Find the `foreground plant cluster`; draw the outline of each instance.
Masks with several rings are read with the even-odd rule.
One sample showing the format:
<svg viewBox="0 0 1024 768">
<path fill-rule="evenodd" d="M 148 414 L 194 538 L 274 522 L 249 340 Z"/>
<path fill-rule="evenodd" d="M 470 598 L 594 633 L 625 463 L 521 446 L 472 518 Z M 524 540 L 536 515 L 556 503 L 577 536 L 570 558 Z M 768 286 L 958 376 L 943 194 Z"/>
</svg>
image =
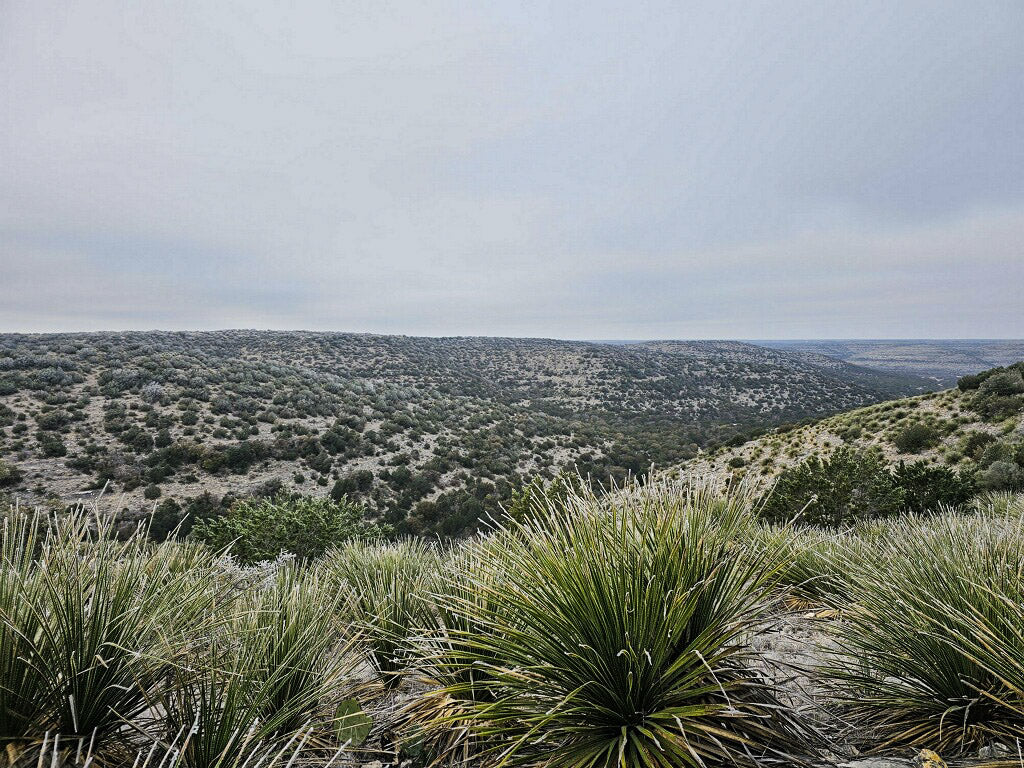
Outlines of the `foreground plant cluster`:
<svg viewBox="0 0 1024 768">
<path fill-rule="evenodd" d="M 420 765 L 664 768 L 679 766 L 823 764 L 842 757 L 839 743 L 882 750 L 925 746 L 946 755 L 1005 754 L 1024 733 L 1024 499 L 998 496 L 972 510 L 867 522 L 841 532 L 763 524 L 747 489 L 663 480 L 596 496 L 581 488 L 553 500 L 539 495 L 531 513 L 478 537 L 442 548 L 420 540 L 354 540 L 305 563 L 286 558 L 247 568 L 195 541 L 151 542 L 142 531 L 122 539 L 84 510 L 54 520 L 13 509 L 4 518 L 0 548 L 0 733 L 7 762 L 22 765 L 140 765 L 209 768 L 351 764 L 373 760 Z M 793 606 L 831 615 L 818 663 L 813 669 L 779 670 L 765 658 L 758 640 Z M 793 687 L 796 672 L 810 682 Z"/>
</svg>

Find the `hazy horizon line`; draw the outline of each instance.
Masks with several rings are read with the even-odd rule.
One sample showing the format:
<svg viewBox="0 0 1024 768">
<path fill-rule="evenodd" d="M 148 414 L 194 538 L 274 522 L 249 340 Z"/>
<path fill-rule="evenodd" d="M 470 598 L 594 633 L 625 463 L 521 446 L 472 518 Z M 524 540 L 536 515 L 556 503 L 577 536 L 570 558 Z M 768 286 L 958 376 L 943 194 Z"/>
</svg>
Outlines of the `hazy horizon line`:
<svg viewBox="0 0 1024 768">
<path fill-rule="evenodd" d="M 665 336 L 645 338 L 590 338 L 535 335 L 465 334 L 390 333 L 358 330 L 291 328 L 260 328 L 240 327 L 173 329 L 158 328 L 136 329 L 48 330 L 38 331 L 0 330 L 0 336 L 43 336 L 163 333 L 172 334 L 205 334 L 239 332 L 274 333 L 328 334 L 437 339 L 500 339 L 570 341 L 603 344 L 627 344 L 666 341 L 725 341 L 751 343 L 780 342 L 995 342 L 1024 342 L 1024 338 L 1011 336 L 1001 337 L 861 337 L 857 336 L 799 337 L 684 336 Z"/>
</svg>

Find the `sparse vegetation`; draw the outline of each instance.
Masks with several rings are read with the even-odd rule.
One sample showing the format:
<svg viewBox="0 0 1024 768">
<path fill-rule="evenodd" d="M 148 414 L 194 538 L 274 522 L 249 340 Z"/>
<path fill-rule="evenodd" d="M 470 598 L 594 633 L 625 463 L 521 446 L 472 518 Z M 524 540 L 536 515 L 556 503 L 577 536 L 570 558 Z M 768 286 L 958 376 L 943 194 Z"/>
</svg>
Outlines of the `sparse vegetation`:
<svg viewBox="0 0 1024 768">
<path fill-rule="evenodd" d="M 151 501 L 149 528 L 55 505 L 30 515 L 10 507 L 0 530 L 0 739 L 13 765 L 114 765 L 149 759 L 174 768 L 279 768 L 375 758 L 411 765 L 667 768 L 682 765 L 790 765 L 813 762 L 827 735 L 831 750 L 930 747 L 952 756 L 1002 753 L 1023 736 L 1024 508 L 1024 443 L 1017 366 L 977 375 L 953 391 L 889 402 L 765 433 L 753 442 L 717 434 L 727 445 L 690 465 L 714 467 L 713 479 L 628 476 L 642 456 L 622 460 L 620 482 L 603 491 L 579 467 L 599 467 L 639 432 L 612 424 L 610 411 L 591 421 L 566 406 L 446 389 L 455 415 L 429 410 L 443 389 L 380 393 L 390 386 L 288 391 L 259 364 L 239 376 L 218 368 L 218 382 L 189 373 L 156 379 L 145 366 L 54 368 L 47 394 L 29 397 L 19 382 L 5 402 L 0 486 L 17 494 L 45 486 L 46 442 L 61 441 L 69 467 Z M 795 676 L 772 649 L 786 623 L 801 615 L 818 625 Z M 411 532 L 461 535 L 482 525 L 488 532 L 457 543 L 402 536 Z M 232 491 L 212 494 L 200 479 L 221 478 Z M 650 345 L 650 354 L 672 355 L 671 345 Z"/>
<path fill-rule="evenodd" d="M 722 448 L 682 464 L 682 471 L 699 476 L 709 472 L 755 480 L 767 487 L 778 478 L 783 492 L 799 474 L 810 491 L 802 497 L 805 503 L 816 491 L 831 497 L 830 480 L 818 471 L 820 482 L 811 482 L 810 464 L 826 465 L 837 452 L 874 452 L 874 462 L 884 464 L 904 492 L 903 504 L 911 511 L 933 510 L 939 506 L 963 504 L 976 491 L 1015 491 L 1024 489 L 1024 393 L 1006 394 L 1017 388 L 1016 379 L 1024 363 L 962 378 L 957 389 L 873 405 L 792 428 L 779 428 L 748 442 Z M 799 511 L 794 496 L 786 504 L 772 503 L 774 519 Z M 850 478 L 857 468 L 842 461 L 849 466 L 836 476 Z"/>
<path fill-rule="evenodd" d="M 920 390 L 926 382 L 734 342 L 669 342 L 623 345 L 515 339 L 427 339 L 349 334 L 228 331 L 203 333 L 0 335 L 0 459 L 13 470 L 0 481 L 26 502 L 67 505 L 103 488 L 120 496 L 126 521 L 141 520 L 167 500 L 185 512 L 196 498 L 211 494 L 223 512 L 239 497 L 273 495 L 268 486 L 363 503 L 369 517 L 408 534 L 462 536 L 511 503 L 516 490 L 536 477 L 548 482 L 565 471 L 601 484 L 674 464 L 738 435 L 744 437 L 771 426 Z"/>
</svg>

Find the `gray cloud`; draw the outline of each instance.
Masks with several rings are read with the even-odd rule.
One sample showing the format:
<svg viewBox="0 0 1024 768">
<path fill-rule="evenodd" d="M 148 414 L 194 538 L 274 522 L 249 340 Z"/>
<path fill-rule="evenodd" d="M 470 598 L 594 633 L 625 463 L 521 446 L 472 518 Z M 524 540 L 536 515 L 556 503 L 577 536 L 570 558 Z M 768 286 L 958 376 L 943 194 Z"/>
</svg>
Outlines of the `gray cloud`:
<svg viewBox="0 0 1024 768">
<path fill-rule="evenodd" d="M 0 121 L 0 329 L 269 327 L 612 338 L 625 337 L 1024 336 L 1024 252 L 1024 88 L 1024 12 L 1019 3 L 814 2 L 406 4 L 307 2 L 300 8 L 249 2 L 151 4 L 9 0 L 0 6 L 0 71 L 5 115 Z"/>
</svg>

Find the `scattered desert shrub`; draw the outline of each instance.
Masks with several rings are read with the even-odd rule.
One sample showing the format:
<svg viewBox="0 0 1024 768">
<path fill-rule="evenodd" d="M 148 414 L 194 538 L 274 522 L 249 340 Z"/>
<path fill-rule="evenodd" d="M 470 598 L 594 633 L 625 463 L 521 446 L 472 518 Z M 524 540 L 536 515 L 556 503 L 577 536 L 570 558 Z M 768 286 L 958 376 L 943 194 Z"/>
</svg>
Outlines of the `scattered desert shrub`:
<svg viewBox="0 0 1024 768">
<path fill-rule="evenodd" d="M 928 424 L 921 422 L 914 422 L 902 428 L 893 436 L 892 441 L 894 445 L 901 453 L 916 454 L 927 448 L 933 447 L 938 441 L 940 436 L 938 430 Z"/>
<path fill-rule="evenodd" d="M 964 435 L 961 441 L 961 448 L 965 454 L 975 460 L 977 460 L 988 446 L 997 441 L 997 438 L 990 433 L 977 430 L 973 430 Z"/>
<path fill-rule="evenodd" d="M 20 470 L 15 466 L 0 460 L 0 488 L 17 485 L 21 480 L 23 476 Z"/>
</svg>

